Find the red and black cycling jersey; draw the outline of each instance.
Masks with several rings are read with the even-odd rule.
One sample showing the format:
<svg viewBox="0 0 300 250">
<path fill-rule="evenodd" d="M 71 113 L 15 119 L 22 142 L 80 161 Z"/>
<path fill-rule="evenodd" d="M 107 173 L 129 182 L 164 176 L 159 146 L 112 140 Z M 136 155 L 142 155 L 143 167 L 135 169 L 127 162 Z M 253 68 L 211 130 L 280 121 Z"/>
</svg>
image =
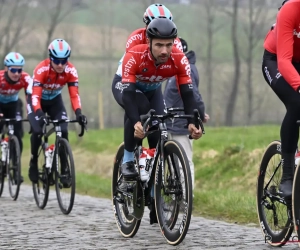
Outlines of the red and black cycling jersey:
<svg viewBox="0 0 300 250">
<path fill-rule="evenodd" d="M 278 69 L 280 73 L 289 84 L 296 90 L 298 90 L 300 86 L 300 77 L 298 73 L 292 63 L 300 63 L 300 0 L 289 0 L 283 5 L 277 15 L 276 23 L 272 27 L 272 28 L 268 33 L 265 39 L 264 44 L 264 48 L 271 53 L 276 54 L 277 58 L 278 65 Z"/>
<path fill-rule="evenodd" d="M 63 73 L 58 73 L 54 71 L 50 64 L 50 59 L 46 59 L 37 65 L 37 66 L 34 70 L 33 80 L 33 84 L 28 88 L 27 93 L 32 94 L 32 104 L 34 111 L 41 109 L 41 99 L 46 100 L 51 100 L 60 94 L 64 86 L 68 84 L 68 88 L 73 110 L 76 111 L 76 109 L 81 109 L 81 103 L 78 88 L 78 76 L 76 68 L 68 61 Z"/>
<path fill-rule="evenodd" d="M 26 72 L 22 72 L 19 81 L 13 84 L 8 82 L 5 77 L 5 70 L 0 70 L 0 103 L 5 103 L 14 102 L 18 100 L 18 95 L 20 90 L 24 88 L 24 92 L 25 92 L 28 86 L 28 85 L 32 83 L 32 79 L 30 75 Z"/>
<path fill-rule="evenodd" d="M 185 112 L 188 114 L 192 114 L 194 108 L 197 108 L 193 94 L 193 87 L 190 75 L 191 68 L 188 60 L 184 53 L 173 46 L 170 56 L 166 62 L 161 64 L 156 65 L 153 59 L 148 45 L 142 44 L 133 47 L 125 54 L 122 69 L 122 87 L 124 107 L 126 113 L 133 125 L 140 120 L 139 115 L 138 106 L 136 102 L 136 91 L 146 92 L 151 91 L 161 91 L 159 88 L 163 81 L 171 77 L 176 76 L 177 78 L 177 82 L 184 105 Z"/>
</svg>

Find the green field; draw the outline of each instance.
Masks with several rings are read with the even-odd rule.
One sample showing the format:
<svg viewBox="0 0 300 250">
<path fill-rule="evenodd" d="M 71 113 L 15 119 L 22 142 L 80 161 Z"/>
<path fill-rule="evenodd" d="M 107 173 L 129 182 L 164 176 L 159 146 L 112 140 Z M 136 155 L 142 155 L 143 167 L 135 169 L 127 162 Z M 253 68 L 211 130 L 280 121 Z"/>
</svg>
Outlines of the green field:
<svg viewBox="0 0 300 250">
<path fill-rule="evenodd" d="M 257 220 L 255 199 L 256 181 L 258 168 L 260 160 L 265 148 L 271 141 L 279 138 L 279 126 L 254 126 L 250 127 L 216 128 L 207 127 L 205 135 L 199 140 L 194 142 L 194 156 L 196 183 L 194 205 L 194 215 L 203 216 L 233 222 L 244 224 L 253 223 L 257 224 Z M 111 198 L 111 178 L 113 161 L 115 152 L 123 137 L 122 129 L 107 129 L 105 130 L 92 130 L 87 132 L 82 140 L 77 140 L 75 132 L 70 132 L 70 140 L 74 154 L 77 172 L 77 192 L 93 196 Z M 27 180 L 27 167 L 29 159 L 28 148 L 26 148 L 23 157 L 23 172 Z M 24 146 L 28 147 L 28 138 L 24 138 Z"/>
</svg>

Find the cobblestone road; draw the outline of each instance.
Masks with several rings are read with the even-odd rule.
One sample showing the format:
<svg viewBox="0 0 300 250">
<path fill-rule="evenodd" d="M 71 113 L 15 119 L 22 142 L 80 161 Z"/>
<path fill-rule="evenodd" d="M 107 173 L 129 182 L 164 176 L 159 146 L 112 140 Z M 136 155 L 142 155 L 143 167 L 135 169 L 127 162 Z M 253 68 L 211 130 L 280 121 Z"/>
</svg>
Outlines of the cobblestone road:
<svg viewBox="0 0 300 250">
<path fill-rule="evenodd" d="M 127 239 L 123 238 L 117 229 L 113 215 L 111 201 L 107 199 L 94 198 L 86 196 L 76 195 L 73 211 L 68 215 L 63 215 L 60 210 L 56 198 L 55 193 L 51 192 L 47 206 L 44 211 L 37 208 L 34 201 L 31 187 L 22 185 L 18 201 L 12 201 L 8 193 L 7 186 L 5 186 L 3 197 L 0 198 L 0 249 L 95 249 L 134 249 L 138 250 L 143 249 L 162 249 L 166 250 L 173 249 L 258 249 L 276 249 L 264 243 L 260 229 L 256 228 L 236 225 L 218 221 L 210 220 L 198 217 L 192 217 L 190 228 L 185 240 L 180 245 L 175 247 L 168 245 L 160 232 L 158 225 L 150 225 L 148 218 L 148 209 L 147 209 L 139 230 L 136 236 L 131 239 Z M 283 247 L 283 249 L 299 249 L 297 244 L 291 243 Z"/>
</svg>

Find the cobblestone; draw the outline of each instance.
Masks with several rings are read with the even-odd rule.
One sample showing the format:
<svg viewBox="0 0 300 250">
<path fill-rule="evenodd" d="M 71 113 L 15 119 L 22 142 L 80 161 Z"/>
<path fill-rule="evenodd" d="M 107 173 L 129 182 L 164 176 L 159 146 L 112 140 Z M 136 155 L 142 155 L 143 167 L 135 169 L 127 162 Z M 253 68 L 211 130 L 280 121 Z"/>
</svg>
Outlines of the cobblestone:
<svg viewBox="0 0 300 250">
<path fill-rule="evenodd" d="M 6 185 L 3 195 L 0 199 L 0 212 L 1 216 L 0 229 L 1 240 L 0 249 L 103 249 L 157 249 L 162 249 L 166 250 L 173 249 L 250 249 L 266 250 L 274 248 L 265 243 L 260 229 L 256 227 L 249 227 L 196 217 L 192 217 L 192 219 L 188 233 L 185 239 L 180 245 L 175 247 L 167 244 L 161 233 L 157 224 L 150 225 L 148 217 L 148 209 L 146 208 L 144 217 L 140 226 L 139 230 L 134 238 L 127 239 L 122 237 L 117 228 L 113 213 L 111 200 L 79 195 L 76 195 L 75 202 L 72 212 L 68 215 L 63 215 L 59 209 L 54 190 L 50 194 L 48 204 L 44 210 L 40 210 L 36 205 L 33 196 L 32 189 L 30 186 L 22 185 L 19 197 L 17 201 L 13 201 L 9 196 Z M 284 249 L 299 249 L 297 244 L 292 243 L 285 245 Z"/>
</svg>

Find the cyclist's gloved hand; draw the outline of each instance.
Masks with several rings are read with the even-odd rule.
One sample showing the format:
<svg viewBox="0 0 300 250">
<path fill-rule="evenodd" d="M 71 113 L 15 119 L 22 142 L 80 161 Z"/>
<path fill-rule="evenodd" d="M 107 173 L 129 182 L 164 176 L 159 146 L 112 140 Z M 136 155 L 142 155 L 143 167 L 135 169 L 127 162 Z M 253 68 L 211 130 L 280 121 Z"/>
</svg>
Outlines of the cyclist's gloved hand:
<svg viewBox="0 0 300 250">
<path fill-rule="evenodd" d="M 43 125 L 48 123 L 46 117 L 44 113 L 41 109 L 38 109 L 36 112 L 37 116 L 37 120 L 38 120 L 41 127 L 43 127 Z"/>
<path fill-rule="evenodd" d="M 75 112 L 76 116 L 76 120 L 78 121 L 80 125 L 85 125 L 87 124 L 87 120 L 86 116 L 82 115 L 81 110 L 82 109 L 77 109 Z"/>
</svg>

